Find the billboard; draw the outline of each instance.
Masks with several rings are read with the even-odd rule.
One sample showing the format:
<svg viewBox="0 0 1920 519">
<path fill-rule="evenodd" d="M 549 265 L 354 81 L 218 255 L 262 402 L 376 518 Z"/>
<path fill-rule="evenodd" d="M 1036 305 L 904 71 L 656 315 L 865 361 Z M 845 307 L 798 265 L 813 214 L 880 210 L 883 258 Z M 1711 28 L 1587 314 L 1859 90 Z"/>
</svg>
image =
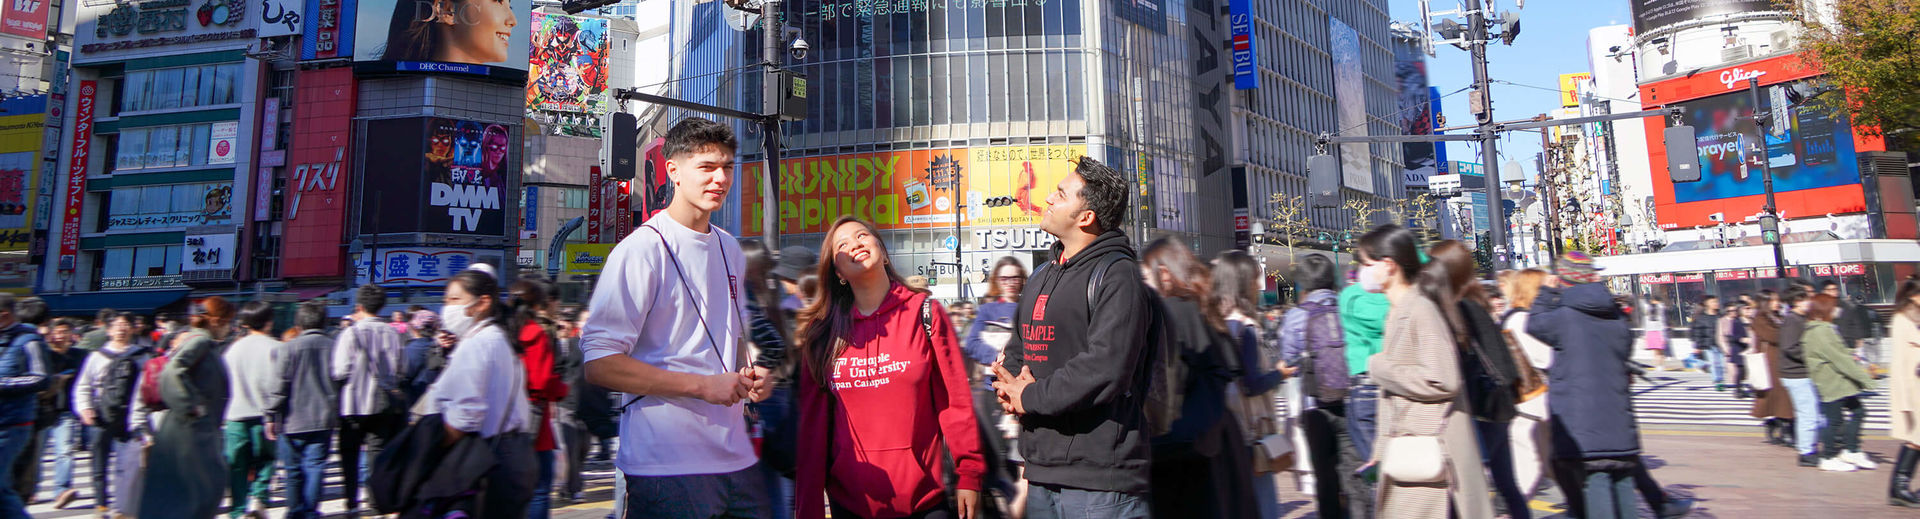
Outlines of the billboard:
<svg viewBox="0 0 1920 519">
<path fill-rule="evenodd" d="M 1259 88 L 1259 77 L 1254 40 L 1254 31 L 1252 27 L 1250 0 L 1229 0 L 1229 21 L 1234 69 L 1235 88 L 1242 90 Z"/>
<path fill-rule="evenodd" d="M 12 98 L 0 102 L 0 128 L 0 251 L 27 251 L 32 242 L 34 205 L 38 189 L 36 178 L 40 170 L 40 152 L 45 141 L 44 127 L 48 102 L 46 93 Z"/>
<path fill-rule="evenodd" d="M 508 125 L 447 118 L 405 118 L 368 121 L 366 128 L 366 156 L 382 157 L 381 161 L 364 165 L 362 233 L 428 232 L 488 236 L 503 236 L 507 229 L 507 199 L 510 194 L 507 180 L 519 172 L 513 154 L 517 131 Z"/>
<path fill-rule="evenodd" d="M 600 113 L 605 110 L 608 75 L 608 20 L 535 12 L 532 19 L 533 32 L 532 53 L 528 70 L 527 99 L 528 109 L 536 110 Z"/>
<path fill-rule="evenodd" d="M 353 15 L 357 10 L 358 0 L 306 0 L 303 27 L 306 37 L 302 38 L 301 60 L 310 60 L 343 58 L 353 56 L 356 34 L 356 19 Z"/>
<path fill-rule="evenodd" d="M 1561 105 L 1563 107 L 1576 107 L 1580 105 L 1581 95 L 1580 89 L 1583 83 L 1592 79 L 1592 73 L 1588 72 L 1561 74 L 1558 81 Z"/>
<path fill-rule="evenodd" d="M 786 159 L 782 161 L 778 217 L 783 233 L 822 233 L 839 215 L 850 214 L 869 220 L 882 229 L 935 228 L 952 227 L 957 219 L 963 224 L 978 226 L 1010 226 L 1037 225 L 1045 199 L 1075 166 L 1073 159 L 1086 155 L 1085 145 L 1036 145 L 879 152 Z M 763 206 L 759 192 L 765 162 L 747 163 L 735 187 L 742 190 L 743 234 L 760 234 Z M 989 198 L 1005 203 L 990 208 Z"/>
<path fill-rule="evenodd" d="M 528 47 L 531 41 L 531 0 L 448 2 L 432 0 L 359 0 L 353 50 L 354 62 L 387 62 L 395 71 L 453 73 L 486 76 L 512 71 L 500 76 L 521 76 L 528 65 Z M 429 34 L 433 36 L 409 37 L 417 34 Z"/>
<path fill-rule="evenodd" d="M 258 36 L 265 38 L 301 34 L 303 14 L 307 4 L 307 0 L 260 0 L 260 7 L 255 15 L 258 20 Z"/>
<path fill-rule="evenodd" d="M 6 0 L 0 3 L 0 33 L 37 41 L 47 40 L 48 31 L 46 26 L 49 21 L 50 0 Z"/>
<path fill-rule="evenodd" d="M 1167 34 L 1167 15 L 1164 0 L 1113 0 L 1112 7 L 1115 15 L 1137 24 L 1152 31 L 1163 35 Z"/>
<path fill-rule="evenodd" d="M 1668 150 L 1661 135 L 1668 123 L 1660 118 L 1646 119 L 1649 159 L 1653 169 L 1653 203 L 1660 227 L 1667 229 L 1717 225 L 1710 217 L 1717 213 L 1733 224 L 1759 212 L 1764 207 L 1763 180 L 1757 165 L 1766 163 L 1773 177 L 1777 203 L 1787 218 L 1864 212 L 1867 208 L 1857 164 L 1857 152 L 1885 150 L 1882 138 L 1862 134 L 1843 117 L 1835 117 L 1811 107 L 1789 107 L 1787 87 L 1809 98 L 1816 94 L 1809 79 L 1819 75 L 1795 54 L 1717 69 L 1641 86 L 1641 96 L 1647 104 L 1681 108 L 1683 123 L 1695 128 L 1696 150 Z M 1697 182 L 1674 184 L 1665 168 L 1669 152 L 1697 155 L 1702 179 Z M 1747 78 L 1760 79 L 1762 103 L 1780 113 L 1763 137 L 1750 118 L 1753 110 Z"/>
<path fill-rule="evenodd" d="M 1360 37 L 1356 30 L 1336 18 L 1329 17 L 1331 46 L 1329 50 L 1333 69 L 1333 85 L 1337 116 L 1336 123 L 1342 136 L 1367 136 L 1368 122 L 1366 96 L 1366 84 L 1360 52 Z M 1338 145 L 1344 187 L 1366 192 L 1374 191 L 1370 154 L 1371 145 L 1365 144 Z"/>
<path fill-rule="evenodd" d="M 92 126 L 97 94 L 97 82 L 93 80 L 81 80 L 77 90 L 75 122 L 65 189 L 64 211 L 62 217 L 59 270 L 70 272 L 76 270 L 76 265 L 81 231 L 82 207 L 85 198 L 87 173 L 93 133 Z"/>
<path fill-rule="evenodd" d="M 565 245 L 563 258 L 564 262 L 563 272 L 569 274 L 597 275 L 601 272 L 607 259 L 615 245 L 611 243 L 570 243 Z"/>
<path fill-rule="evenodd" d="M 141 2 L 85 2 L 80 5 L 79 20 L 94 20 L 90 36 L 83 27 L 77 35 L 79 51 L 83 54 L 138 49 L 168 48 L 177 53 L 191 52 L 195 48 L 212 47 L 223 41 L 256 39 L 258 31 L 248 17 L 257 4 L 244 0 L 154 0 Z M 12 4 L 22 0 L 5 0 Z"/>
<path fill-rule="evenodd" d="M 1630 0 L 1630 6 L 1633 13 L 1635 34 L 1644 34 L 1652 30 L 1679 23 L 1715 16 L 1747 12 L 1778 11 L 1773 0 Z"/>
<path fill-rule="evenodd" d="M 472 250 L 431 247 L 406 247 L 384 248 L 371 247 L 360 253 L 356 260 L 355 284 L 360 285 L 444 287 L 453 275 L 465 270 L 475 262 L 483 262 Z"/>
<path fill-rule="evenodd" d="M 289 149 L 288 181 L 283 191 L 284 225 L 285 232 L 282 236 L 281 275 L 290 278 L 317 277 L 339 277 L 345 274 L 346 258 L 343 250 L 352 164 L 352 118 L 354 114 L 356 82 L 349 67 L 300 70 L 296 79 L 295 104 L 303 108 L 295 111 L 295 129 Z"/>
<path fill-rule="evenodd" d="M 1438 126 L 1435 120 L 1439 112 L 1436 108 L 1437 89 L 1429 87 L 1425 60 L 1421 47 L 1409 44 L 1397 44 L 1393 46 L 1395 54 L 1395 74 L 1398 86 L 1397 107 L 1398 126 L 1404 135 L 1431 135 Z M 1437 173 L 1438 159 L 1435 143 L 1402 143 L 1403 165 L 1403 185 L 1407 187 L 1427 186 L 1429 177 Z"/>
</svg>

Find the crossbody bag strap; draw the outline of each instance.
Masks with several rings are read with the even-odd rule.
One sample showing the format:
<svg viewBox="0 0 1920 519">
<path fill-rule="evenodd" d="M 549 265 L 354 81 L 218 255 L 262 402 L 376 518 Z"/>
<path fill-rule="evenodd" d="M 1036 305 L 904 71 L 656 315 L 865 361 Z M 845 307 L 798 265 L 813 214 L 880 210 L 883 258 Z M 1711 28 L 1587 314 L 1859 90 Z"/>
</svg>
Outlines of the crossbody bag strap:
<svg viewBox="0 0 1920 519">
<path fill-rule="evenodd" d="M 650 225 L 642 225 L 641 227 L 653 232 L 660 239 L 662 247 L 668 251 L 668 256 L 680 280 L 683 293 L 695 308 L 703 333 L 707 339 L 711 352 L 725 372 L 731 372 L 718 345 L 717 341 L 711 333 L 711 327 L 706 318 L 704 310 L 690 288 L 690 282 L 677 258 L 677 254 L 668 243 L 662 232 Z M 727 269 L 729 282 L 729 301 L 737 301 L 737 287 L 731 285 L 734 278 L 729 265 L 724 265 L 728 260 L 725 256 L 724 244 L 720 245 L 723 258 L 723 268 Z M 623 411 L 647 395 L 637 395 L 621 407 Z"/>
</svg>

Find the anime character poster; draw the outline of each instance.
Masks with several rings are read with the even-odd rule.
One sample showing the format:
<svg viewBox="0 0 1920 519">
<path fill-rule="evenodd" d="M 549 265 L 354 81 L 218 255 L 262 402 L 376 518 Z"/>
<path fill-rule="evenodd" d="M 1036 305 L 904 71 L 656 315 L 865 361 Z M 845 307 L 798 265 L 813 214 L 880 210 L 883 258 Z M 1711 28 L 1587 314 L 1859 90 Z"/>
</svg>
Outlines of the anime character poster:
<svg viewBox="0 0 1920 519">
<path fill-rule="evenodd" d="M 606 19 L 581 17 L 535 12 L 532 18 L 533 30 L 526 101 L 530 110 L 599 113 L 604 110 L 608 76 L 608 24 Z"/>
<path fill-rule="evenodd" d="M 422 221 L 423 231 L 497 235 L 504 232 L 505 213 L 503 197 L 507 190 L 506 180 L 511 168 L 509 157 L 512 132 L 504 125 L 462 120 L 436 118 L 428 120 L 424 153 L 429 181 L 428 202 Z"/>
</svg>

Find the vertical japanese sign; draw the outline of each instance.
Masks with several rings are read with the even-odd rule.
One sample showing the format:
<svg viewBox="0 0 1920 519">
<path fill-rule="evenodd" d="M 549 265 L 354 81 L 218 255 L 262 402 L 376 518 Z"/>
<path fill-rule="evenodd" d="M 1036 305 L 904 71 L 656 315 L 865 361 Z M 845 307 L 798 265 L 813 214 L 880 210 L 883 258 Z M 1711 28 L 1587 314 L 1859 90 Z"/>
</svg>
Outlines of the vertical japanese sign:
<svg viewBox="0 0 1920 519">
<path fill-rule="evenodd" d="M 1234 72 L 1235 88 L 1242 90 L 1259 88 L 1259 80 L 1250 8 L 1250 0 L 1229 0 L 1229 22 Z"/>
<path fill-rule="evenodd" d="M 616 231 L 613 242 L 617 243 L 625 238 L 633 229 L 633 216 L 631 190 L 631 182 L 627 181 L 618 182 L 615 207 Z"/>
<path fill-rule="evenodd" d="M 356 84 L 351 68 L 335 67 L 300 71 L 296 76 L 294 127 L 298 130 L 291 136 L 288 148 L 290 158 L 282 201 L 285 232 L 282 237 L 281 275 L 289 278 L 334 277 L 345 275 L 349 260 L 343 248 L 352 173 L 352 134 Z"/>
<path fill-rule="evenodd" d="M 306 37 L 302 39 L 301 59 L 307 60 L 339 58 L 352 56 L 355 36 L 354 16 L 343 16 L 343 13 L 355 13 L 357 0 L 308 0 L 306 15 L 303 20 Z"/>
<path fill-rule="evenodd" d="M 522 229 L 525 231 L 538 231 L 539 186 L 525 186 L 525 197 L 523 203 L 523 213 L 522 217 L 523 221 Z"/>
<path fill-rule="evenodd" d="M 602 243 L 602 223 L 603 203 L 600 186 L 602 182 L 601 170 L 600 166 L 591 166 L 588 187 L 588 211 L 586 222 L 588 239 L 589 243 Z"/>
<path fill-rule="evenodd" d="M 75 271 L 81 230 L 81 207 L 85 196 L 89 154 L 92 134 L 92 122 L 95 106 L 97 82 L 92 80 L 82 80 L 78 92 L 74 135 L 66 186 L 66 193 L 61 235 L 59 270 L 68 272 Z"/>
<path fill-rule="evenodd" d="M 208 150 L 208 164 L 232 164 L 236 161 L 237 155 L 238 122 L 217 122 L 212 125 L 211 132 L 211 140 Z"/>
</svg>

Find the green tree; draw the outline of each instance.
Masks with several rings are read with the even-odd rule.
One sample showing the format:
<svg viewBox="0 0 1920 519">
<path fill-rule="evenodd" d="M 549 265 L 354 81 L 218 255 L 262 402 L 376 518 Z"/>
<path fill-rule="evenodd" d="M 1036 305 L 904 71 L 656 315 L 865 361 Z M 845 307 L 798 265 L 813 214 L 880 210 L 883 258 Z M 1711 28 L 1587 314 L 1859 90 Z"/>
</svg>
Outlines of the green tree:
<svg viewBox="0 0 1920 519">
<path fill-rule="evenodd" d="M 1829 4 L 1837 6 L 1837 13 L 1821 13 L 1818 6 L 1825 3 L 1800 0 L 1778 0 L 1806 29 L 1800 37 L 1803 59 L 1827 72 L 1829 80 L 1846 95 L 1817 95 L 1810 103 L 1834 113 L 1847 112 L 1855 127 L 1870 135 L 1885 135 L 1897 149 L 1920 145 L 1920 76 L 1913 73 L 1920 68 L 1920 0 L 1846 0 Z"/>
</svg>

